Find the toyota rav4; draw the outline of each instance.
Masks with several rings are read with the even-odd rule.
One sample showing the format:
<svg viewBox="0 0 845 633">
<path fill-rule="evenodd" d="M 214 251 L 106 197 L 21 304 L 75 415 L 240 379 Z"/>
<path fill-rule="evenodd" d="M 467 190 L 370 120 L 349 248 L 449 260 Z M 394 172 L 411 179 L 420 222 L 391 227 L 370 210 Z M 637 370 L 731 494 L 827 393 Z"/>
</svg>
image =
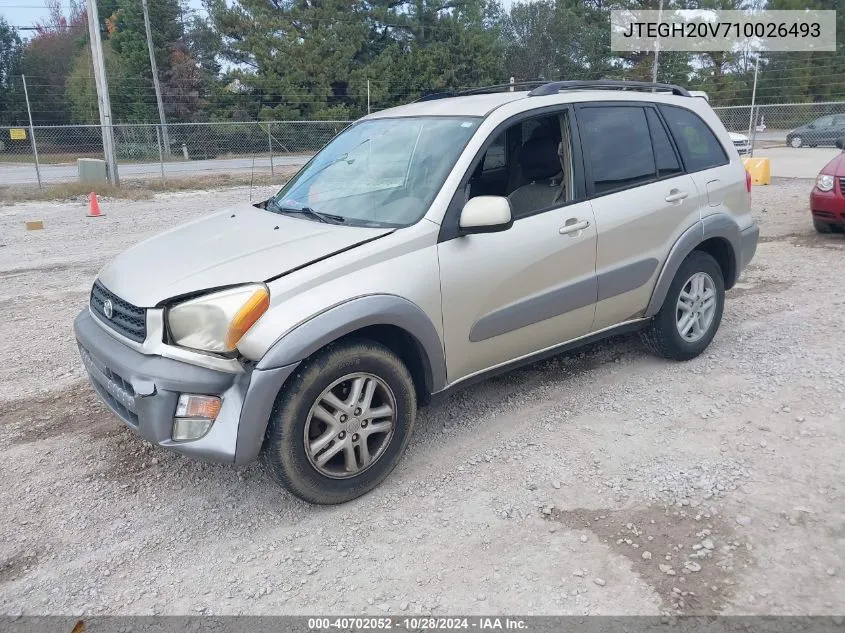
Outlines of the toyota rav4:
<svg viewBox="0 0 845 633">
<path fill-rule="evenodd" d="M 677 362 L 698 356 L 710 343 L 720 326 L 726 294 L 755 253 L 759 232 L 750 212 L 750 179 L 725 128 L 706 101 L 677 86 L 628 82 L 562 82 L 542 84 L 529 91 L 494 88 L 456 95 L 439 95 L 363 117 L 337 136 L 270 199 L 216 212 L 138 244 L 105 265 L 94 283 L 88 306 L 75 319 L 75 336 L 93 388 L 126 425 L 152 443 L 191 456 L 240 464 L 262 457 L 273 476 L 296 496 L 315 503 L 344 503 L 374 488 L 394 469 L 410 439 L 418 407 L 435 395 L 518 365 L 623 332 L 639 330 L 652 351 Z"/>
</svg>

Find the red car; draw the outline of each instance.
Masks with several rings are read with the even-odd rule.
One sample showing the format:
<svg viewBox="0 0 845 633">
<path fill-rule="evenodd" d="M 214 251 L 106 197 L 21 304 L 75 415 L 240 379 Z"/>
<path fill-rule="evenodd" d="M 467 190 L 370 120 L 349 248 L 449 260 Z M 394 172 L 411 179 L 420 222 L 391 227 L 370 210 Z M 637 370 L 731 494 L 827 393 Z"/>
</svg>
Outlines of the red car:
<svg viewBox="0 0 845 633">
<path fill-rule="evenodd" d="M 810 196 L 810 207 L 815 229 L 820 233 L 840 232 L 845 230 L 845 151 L 830 161 L 820 172 Z M 838 139 L 835 144 L 839 149 L 843 149 L 844 139 Z"/>
</svg>

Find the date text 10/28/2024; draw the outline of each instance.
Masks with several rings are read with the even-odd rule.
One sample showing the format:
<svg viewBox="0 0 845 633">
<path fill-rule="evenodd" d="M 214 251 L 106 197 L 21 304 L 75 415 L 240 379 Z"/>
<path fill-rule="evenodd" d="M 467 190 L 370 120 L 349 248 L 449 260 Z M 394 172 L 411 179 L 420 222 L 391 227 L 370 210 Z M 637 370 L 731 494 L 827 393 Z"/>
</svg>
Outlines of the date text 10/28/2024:
<svg viewBox="0 0 845 633">
<path fill-rule="evenodd" d="M 396 617 L 372 618 L 368 617 L 352 618 L 347 617 L 327 618 L 308 618 L 308 630 L 317 631 L 331 631 L 342 630 L 353 631 L 399 629 L 412 631 L 453 630 L 499 630 L 528 631 L 528 626 L 525 620 L 517 618 L 487 617 L 428 617 L 424 616 L 410 617 Z"/>
</svg>

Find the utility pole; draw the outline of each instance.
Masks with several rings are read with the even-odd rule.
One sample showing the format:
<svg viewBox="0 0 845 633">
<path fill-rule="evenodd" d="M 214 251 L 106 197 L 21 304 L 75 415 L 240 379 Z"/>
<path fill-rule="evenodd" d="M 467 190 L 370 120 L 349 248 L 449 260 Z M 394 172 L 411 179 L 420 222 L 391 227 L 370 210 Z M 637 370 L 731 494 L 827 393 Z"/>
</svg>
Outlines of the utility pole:
<svg viewBox="0 0 845 633">
<path fill-rule="evenodd" d="M 25 75 L 22 75 L 22 79 L 28 115 L 31 145 L 34 157 L 36 173 L 38 182 L 39 189 L 43 189 L 40 173 L 40 169 L 37 149 L 37 145 L 35 141 L 34 128 L 33 124 L 26 80 Z"/>
<path fill-rule="evenodd" d="M 658 66 L 659 52 L 660 42 L 659 37 L 655 41 L 655 50 L 653 64 L 652 79 L 653 83 L 657 83 Z M 660 23 L 662 19 L 663 1 L 664 0 L 660 0 L 659 4 L 658 23 L 658 29 Z"/>
<path fill-rule="evenodd" d="M 760 54 L 758 50 L 755 67 L 753 87 L 750 110 L 748 134 L 748 141 L 751 145 L 750 152 L 750 156 L 753 157 L 754 147 L 754 143 L 756 135 L 755 116 L 755 111 L 756 91 L 759 67 Z"/>
<path fill-rule="evenodd" d="M 161 125 L 164 149 L 165 155 L 170 155 L 170 144 L 163 105 L 156 61 L 155 59 L 147 1 L 148 0 L 142 0 L 142 6 L 146 32 L 147 41 L 152 73 Z"/>
<path fill-rule="evenodd" d="M 119 186 L 119 178 L 116 157 L 112 123 L 112 117 L 106 71 L 104 61 L 96 0 L 86 0 L 87 6 L 87 13 L 93 66 L 95 78 L 104 152 L 109 179 L 112 185 Z"/>
</svg>

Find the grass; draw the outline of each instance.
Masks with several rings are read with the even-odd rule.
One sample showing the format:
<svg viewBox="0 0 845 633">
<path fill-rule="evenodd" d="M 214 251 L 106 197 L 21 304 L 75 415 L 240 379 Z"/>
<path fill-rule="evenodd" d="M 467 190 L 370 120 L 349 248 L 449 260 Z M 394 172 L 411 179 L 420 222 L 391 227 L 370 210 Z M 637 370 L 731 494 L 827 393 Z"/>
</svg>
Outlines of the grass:
<svg viewBox="0 0 845 633">
<path fill-rule="evenodd" d="M 0 204 L 9 204 L 34 201 L 57 201 L 87 197 L 93 190 L 100 197 L 129 200 L 141 200 L 150 199 L 159 193 L 216 189 L 243 186 L 280 186 L 296 172 L 295 168 L 279 168 L 272 177 L 266 172 L 253 175 L 247 173 L 234 175 L 225 174 L 202 176 L 188 176 L 168 179 L 163 182 L 159 179 L 151 180 L 124 180 L 119 188 L 108 185 L 94 185 L 75 182 L 48 185 L 41 189 L 34 185 L 0 186 Z"/>
</svg>

